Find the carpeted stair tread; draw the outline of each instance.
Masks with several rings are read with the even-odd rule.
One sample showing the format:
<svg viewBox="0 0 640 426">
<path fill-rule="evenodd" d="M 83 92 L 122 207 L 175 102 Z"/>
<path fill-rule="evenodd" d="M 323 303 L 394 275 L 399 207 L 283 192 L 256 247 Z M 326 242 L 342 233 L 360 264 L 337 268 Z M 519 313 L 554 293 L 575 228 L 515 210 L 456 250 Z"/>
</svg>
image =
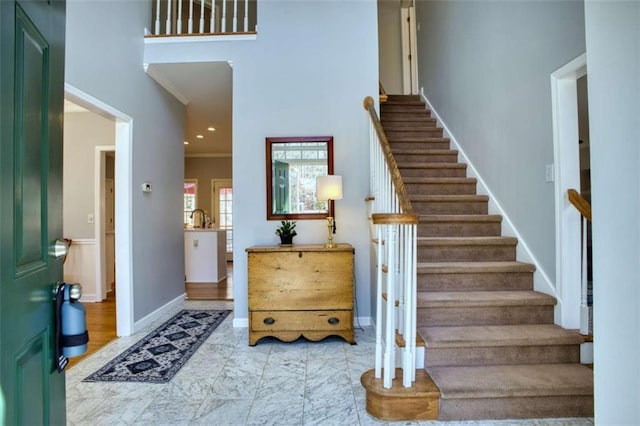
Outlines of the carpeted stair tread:
<svg viewBox="0 0 640 426">
<path fill-rule="evenodd" d="M 402 103 L 405 102 L 412 102 L 416 101 L 423 102 L 421 96 L 419 95 L 414 95 L 394 94 L 388 94 L 388 99 L 387 103 L 392 102 Z"/>
<path fill-rule="evenodd" d="M 424 102 L 420 100 L 410 100 L 406 101 L 392 100 L 388 100 L 388 101 L 382 104 L 381 105 L 382 109 L 385 109 L 387 105 L 388 106 L 425 106 Z"/>
<path fill-rule="evenodd" d="M 482 262 L 418 262 L 417 268 L 419 273 L 466 273 L 484 273 L 507 272 L 534 272 L 536 267 L 532 264 L 514 261 L 484 261 Z"/>
<path fill-rule="evenodd" d="M 477 180 L 475 178 L 443 177 L 404 177 L 403 180 L 405 184 L 417 183 L 430 184 L 476 184 Z"/>
<path fill-rule="evenodd" d="M 488 196 L 484 195 L 409 195 L 410 201 L 427 202 L 450 201 L 487 201 L 489 200 Z"/>
<path fill-rule="evenodd" d="M 455 152 L 457 155 L 458 151 L 457 150 L 447 149 L 439 149 L 417 148 L 393 148 L 393 155 L 404 154 L 414 154 L 416 155 L 437 153 L 438 154 Z M 441 164 L 439 163 L 424 163 L 426 167 L 430 164 Z M 460 164 L 461 167 L 463 164 L 465 168 L 467 164 L 461 163 L 452 163 L 455 164 Z"/>
<path fill-rule="evenodd" d="M 580 345 L 585 339 L 577 332 L 569 331 L 553 324 L 526 324 L 522 325 L 498 325 L 476 326 L 424 327 L 418 328 L 418 333 L 424 338 L 427 349 L 443 348 L 496 347 L 521 346 Z"/>
<path fill-rule="evenodd" d="M 543 293 L 532 291 L 466 291 L 462 292 L 417 292 L 417 308 L 426 308 L 481 307 L 502 307 L 525 306 L 554 306 L 556 303 L 556 299 Z"/>
<path fill-rule="evenodd" d="M 419 246 L 458 246 L 462 245 L 467 246 L 482 246 L 505 245 L 517 245 L 518 239 L 513 237 L 491 236 L 481 236 L 479 237 L 418 237 L 417 242 Z"/>
<path fill-rule="evenodd" d="M 414 133 L 427 132 L 442 131 L 442 127 L 430 126 L 414 126 L 410 127 L 402 126 L 386 126 L 385 132 L 410 132 Z M 399 153 L 398 151 L 393 151 L 394 154 Z"/>
<path fill-rule="evenodd" d="M 450 367 L 433 367 L 426 369 L 440 390 L 443 399 L 494 398 L 557 396 L 593 395 L 593 370 L 579 364 L 534 364 L 532 365 L 506 365 L 484 366 Z"/>
<path fill-rule="evenodd" d="M 387 140 L 392 144 L 396 142 L 413 142 L 418 143 L 439 142 L 443 142 L 449 143 L 451 139 L 443 137 L 435 137 L 413 136 L 396 136 L 392 137 L 387 137 Z"/>
<path fill-rule="evenodd" d="M 419 223 L 429 223 L 452 222 L 495 222 L 499 223 L 503 220 L 501 215 L 464 215 L 419 215 Z M 404 178 L 405 182 L 407 181 L 407 178 Z"/>
<path fill-rule="evenodd" d="M 404 164 L 407 166 L 399 166 L 400 168 L 404 167 L 411 168 L 434 169 L 465 169 L 467 168 L 466 164 L 462 163 L 455 163 L 433 162 L 422 162 L 418 163 L 412 162 L 408 162 Z M 449 149 L 446 153 L 451 153 Z M 416 163 L 418 165 L 416 168 Z"/>
</svg>

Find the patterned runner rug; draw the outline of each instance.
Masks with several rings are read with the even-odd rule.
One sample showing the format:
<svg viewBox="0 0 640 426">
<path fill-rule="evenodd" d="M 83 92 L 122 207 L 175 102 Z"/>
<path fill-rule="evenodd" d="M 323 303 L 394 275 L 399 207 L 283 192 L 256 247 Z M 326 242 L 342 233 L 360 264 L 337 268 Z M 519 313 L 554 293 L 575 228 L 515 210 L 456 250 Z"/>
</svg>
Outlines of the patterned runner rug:
<svg viewBox="0 0 640 426">
<path fill-rule="evenodd" d="M 231 310 L 183 310 L 177 314 L 94 373 L 84 379 L 85 382 L 112 381 L 162 383 L 168 382 L 179 370 L 218 326 L 229 314 Z"/>
</svg>

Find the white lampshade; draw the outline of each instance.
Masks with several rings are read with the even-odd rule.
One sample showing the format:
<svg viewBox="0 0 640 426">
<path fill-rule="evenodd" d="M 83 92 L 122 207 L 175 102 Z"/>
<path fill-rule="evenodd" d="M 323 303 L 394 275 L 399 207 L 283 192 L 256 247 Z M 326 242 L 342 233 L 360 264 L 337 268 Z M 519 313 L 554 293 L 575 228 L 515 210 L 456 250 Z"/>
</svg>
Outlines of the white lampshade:
<svg viewBox="0 0 640 426">
<path fill-rule="evenodd" d="M 321 201 L 332 200 L 338 200 L 343 198 L 342 181 L 342 176 L 332 175 L 328 175 L 326 176 L 321 176 L 316 179 L 317 199 Z"/>
</svg>

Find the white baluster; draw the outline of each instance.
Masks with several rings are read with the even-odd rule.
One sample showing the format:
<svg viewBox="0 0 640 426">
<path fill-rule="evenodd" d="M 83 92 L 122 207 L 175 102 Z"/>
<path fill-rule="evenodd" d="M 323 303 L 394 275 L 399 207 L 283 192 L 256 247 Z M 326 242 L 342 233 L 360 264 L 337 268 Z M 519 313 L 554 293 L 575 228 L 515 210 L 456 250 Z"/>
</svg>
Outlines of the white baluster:
<svg viewBox="0 0 640 426">
<path fill-rule="evenodd" d="M 165 28 L 166 28 L 165 34 L 169 35 L 170 34 L 172 33 L 171 28 L 172 27 L 171 22 L 172 9 L 171 4 L 171 0 L 167 0 L 167 13 L 166 24 Z"/>
<path fill-rule="evenodd" d="M 234 0 L 233 21 L 233 32 L 236 33 L 237 31 L 237 0 Z"/>
<path fill-rule="evenodd" d="M 395 225 L 384 225 L 387 229 L 387 237 L 385 240 L 385 246 L 388 246 L 387 297 L 386 309 L 385 340 L 385 347 L 383 385 L 387 389 L 391 388 L 393 378 L 395 374 L 395 304 L 396 296 L 395 292 L 396 264 L 396 238 Z"/>
<path fill-rule="evenodd" d="M 589 319 L 588 296 L 588 273 L 587 238 L 588 233 L 587 230 L 587 220 L 583 217 L 581 218 L 582 232 L 582 246 L 581 267 L 582 271 L 581 290 L 581 323 L 580 332 L 585 335 L 589 334 Z"/>
<path fill-rule="evenodd" d="M 177 22 L 176 34 L 181 34 L 182 32 L 182 0 L 177 0 L 178 2 Z"/>
<path fill-rule="evenodd" d="M 248 0 L 245 0 L 244 19 L 244 31 L 247 32 L 249 31 L 248 26 Z"/>
<path fill-rule="evenodd" d="M 215 33 L 215 0 L 212 0 L 211 5 L 211 10 L 210 29 L 210 33 Z"/>
<path fill-rule="evenodd" d="M 383 327 L 383 312 L 382 295 L 383 291 L 382 287 L 383 279 L 383 265 L 384 261 L 383 254 L 383 234 L 381 225 L 374 225 L 376 229 L 376 234 L 378 242 L 377 251 L 377 272 L 376 309 L 376 335 L 375 358 L 375 378 L 382 378 L 382 356 L 383 352 L 382 341 L 383 337 L 382 333 Z"/>
<path fill-rule="evenodd" d="M 200 20 L 199 21 L 199 32 L 200 34 L 204 33 L 204 9 L 205 1 L 203 0 L 201 0 Z"/>
<path fill-rule="evenodd" d="M 188 34 L 192 34 L 193 32 L 193 6 L 194 0 L 190 0 L 189 3 L 189 9 L 188 28 Z"/>
<path fill-rule="evenodd" d="M 154 27 L 155 35 L 160 35 L 160 0 L 157 0 L 156 3 L 156 14 L 155 25 Z"/>
<path fill-rule="evenodd" d="M 221 32 L 226 32 L 226 0 L 222 0 L 222 7 L 221 26 Z"/>
</svg>

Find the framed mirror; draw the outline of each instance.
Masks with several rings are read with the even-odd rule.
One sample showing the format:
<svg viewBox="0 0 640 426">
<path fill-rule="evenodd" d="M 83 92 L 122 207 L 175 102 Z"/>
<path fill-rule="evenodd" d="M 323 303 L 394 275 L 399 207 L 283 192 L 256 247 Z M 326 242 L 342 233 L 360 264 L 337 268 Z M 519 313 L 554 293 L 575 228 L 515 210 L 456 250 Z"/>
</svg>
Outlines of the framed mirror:
<svg viewBox="0 0 640 426">
<path fill-rule="evenodd" d="M 333 136 L 317 136 L 315 137 L 266 137 L 266 176 L 267 220 L 302 219 L 325 219 L 328 215 L 327 201 L 318 201 L 316 197 L 316 177 L 333 174 Z M 330 202 L 329 208 L 333 217 L 333 202 Z"/>
</svg>

